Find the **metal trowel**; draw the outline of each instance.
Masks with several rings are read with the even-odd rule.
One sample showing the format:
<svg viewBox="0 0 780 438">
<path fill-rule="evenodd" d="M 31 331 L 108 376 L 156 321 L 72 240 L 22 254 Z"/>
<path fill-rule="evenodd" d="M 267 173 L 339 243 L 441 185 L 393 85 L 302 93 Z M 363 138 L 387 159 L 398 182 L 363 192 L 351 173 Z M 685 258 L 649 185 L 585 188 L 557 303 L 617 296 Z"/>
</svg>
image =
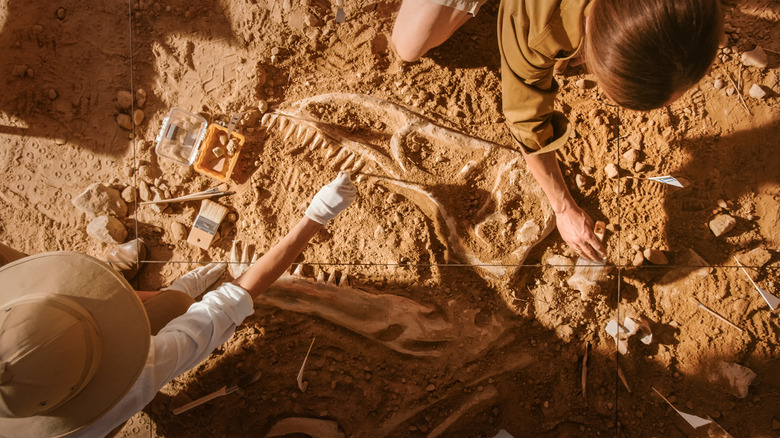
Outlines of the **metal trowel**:
<svg viewBox="0 0 780 438">
<path fill-rule="evenodd" d="M 341 23 L 345 22 L 345 14 L 343 8 L 343 0 L 336 0 L 337 11 L 336 12 L 336 21 L 337 23 Z"/>
</svg>

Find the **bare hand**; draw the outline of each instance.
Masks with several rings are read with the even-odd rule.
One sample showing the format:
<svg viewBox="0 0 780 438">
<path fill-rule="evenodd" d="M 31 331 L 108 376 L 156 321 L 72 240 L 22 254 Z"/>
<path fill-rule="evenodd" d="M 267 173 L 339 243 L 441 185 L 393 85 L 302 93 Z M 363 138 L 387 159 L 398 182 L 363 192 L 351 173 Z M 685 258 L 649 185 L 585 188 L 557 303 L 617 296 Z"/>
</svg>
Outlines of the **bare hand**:
<svg viewBox="0 0 780 438">
<path fill-rule="evenodd" d="M 606 255 L 604 247 L 597 237 L 593 232 L 594 223 L 587 213 L 576 205 L 567 208 L 564 212 L 556 215 L 557 228 L 561 236 L 573 250 L 583 257 L 592 261 L 603 262 Z"/>
</svg>

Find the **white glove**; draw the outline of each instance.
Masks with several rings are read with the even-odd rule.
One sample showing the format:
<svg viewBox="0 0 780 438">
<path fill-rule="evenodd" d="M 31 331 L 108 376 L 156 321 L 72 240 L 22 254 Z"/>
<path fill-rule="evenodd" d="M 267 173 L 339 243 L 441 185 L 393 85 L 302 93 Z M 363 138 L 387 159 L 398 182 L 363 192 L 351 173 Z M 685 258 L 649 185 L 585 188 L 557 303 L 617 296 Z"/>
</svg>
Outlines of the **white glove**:
<svg viewBox="0 0 780 438">
<path fill-rule="evenodd" d="M 345 209 L 354 201 L 357 191 L 350 178 L 350 174 L 346 172 L 339 172 L 338 176 L 330 183 L 322 188 L 314 197 L 304 214 L 311 219 L 323 225 L 324 225 Z"/>
<path fill-rule="evenodd" d="M 213 262 L 207 265 L 199 267 L 185 274 L 180 278 L 171 283 L 171 285 L 160 290 L 179 290 L 194 298 L 202 294 L 210 286 L 220 278 L 226 269 L 227 263 Z"/>
</svg>

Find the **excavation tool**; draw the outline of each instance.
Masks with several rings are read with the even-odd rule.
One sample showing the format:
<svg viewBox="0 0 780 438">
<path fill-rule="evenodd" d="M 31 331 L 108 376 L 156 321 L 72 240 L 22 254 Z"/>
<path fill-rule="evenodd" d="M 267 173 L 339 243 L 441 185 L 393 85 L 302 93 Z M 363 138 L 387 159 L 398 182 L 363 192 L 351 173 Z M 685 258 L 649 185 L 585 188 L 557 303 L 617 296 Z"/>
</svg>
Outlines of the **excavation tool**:
<svg viewBox="0 0 780 438">
<path fill-rule="evenodd" d="M 743 329 L 729 321 L 725 318 L 719 314 L 703 304 L 699 301 L 697 299 L 693 299 L 696 303 L 698 307 L 704 310 L 709 313 L 713 316 L 720 320 L 739 331 L 740 333 L 743 332 Z"/>
<path fill-rule="evenodd" d="M 657 390 L 653 387 L 650 387 L 674 410 L 690 425 L 695 429 L 713 423 L 713 421 L 710 417 L 704 418 L 700 417 L 690 414 L 679 411 L 672 403 Z"/>
<path fill-rule="evenodd" d="M 339 23 L 344 23 L 345 21 L 345 13 L 343 9 L 343 0 L 336 0 L 337 9 L 336 16 L 336 22 Z"/>
<path fill-rule="evenodd" d="M 231 386 L 224 386 L 216 391 L 177 408 L 172 410 L 172 414 L 176 415 L 180 414 L 205 403 L 215 398 L 230 394 L 255 382 L 261 377 L 262 373 L 261 371 L 256 371 L 255 373 L 249 374 L 240 378 L 237 383 Z"/>
<path fill-rule="evenodd" d="M 207 190 L 175 198 L 166 199 L 151 201 L 141 202 L 141 205 L 169 203 L 208 199 L 214 197 L 230 195 L 234 194 L 234 191 L 228 191 L 225 183 Z"/>
<path fill-rule="evenodd" d="M 688 187 L 690 185 L 690 181 L 683 177 L 675 177 L 667 175 L 668 176 L 648 177 L 647 178 L 639 177 L 627 176 L 627 178 L 641 180 L 646 180 L 658 182 L 664 184 L 682 188 Z"/>
<path fill-rule="evenodd" d="M 744 267 L 734 255 L 734 259 L 753 285 L 755 288 L 764 299 L 772 310 L 776 310 L 780 305 L 780 299 L 774 295 L 758 287 L 758 286 L 753 280 Z"/>
<path fill-rule="evenodd" d="M 582 282 L 592 282 L 597 283 L 606 280 L 608 272 L 604 262 L 593 261 L 580 256 L 576 262 L 574 272 L 571 278 L 568 280 L 569 284 L 574 284 Z M 603 241 L 605 233 L 605 223 L 602 221 L 597 221 L 594 227 L 594 233 L 600 241 Z"/>
<path fill-rule="evenodd" d="M 228 208 L 207 199 L 204 199 L 201 204 L 200 210 L 188 237 L 187 242 L 203 249 L 208 249 L 217 231 L 222 220 L 228 212 Z"/>
</svg>

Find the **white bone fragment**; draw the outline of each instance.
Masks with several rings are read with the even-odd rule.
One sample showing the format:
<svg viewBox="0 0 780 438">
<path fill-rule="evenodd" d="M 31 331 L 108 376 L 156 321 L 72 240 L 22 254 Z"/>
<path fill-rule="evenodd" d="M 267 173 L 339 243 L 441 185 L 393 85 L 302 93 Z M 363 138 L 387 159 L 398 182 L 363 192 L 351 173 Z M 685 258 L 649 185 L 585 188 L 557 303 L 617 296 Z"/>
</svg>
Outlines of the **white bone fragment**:
<svg viewBox="0 0 780 438">
<path fill-rule="evenodd" d="M 339 287 L 348 287 L 352 284 L 351 283 L 349 276 L 345 273 L 340 277 L 338 284 Z"/>
<path fill-rule="evenodd" d="M 359 171 L 365 166 L 366 162 L 361 158 L 356 161 L 354 165 L 350 171 L 353 174 Z"/>
<path fill-rule="evenodd" d="M 285 132 L 283 137 L 284 141 L 288 141 L 291 136 L 296 132 L 298 127 L 294 122 L 290 122 L 289 126 Z"/>
<path fill-rule="evenodd" d="M 295 269 L 293 273 L 293 275 L 300 277 L 304 276 L 303 275 L 303 264 L 298 264 Z"/>
<path fill-rule="evenodd" d="M 340 151 L 340 148 L 334 145 L 329 145 L 326 151 L 325 158 L 329 159 L 335 155 Z"/>
<path fill-rule="evenodd" d="M 304 146 L 308 145 L 311 140 L 315 137 L 316 131 L 312 129 L 306 129 L 304 133 L 303 142 L 303 146 Z"/>
<path fill-rule="evenodd" d="M 323 139 L 319 132 L 315 132 L 314 136 L 309 145 L 310 150 L 314 150 L 322 144 L 323 144 Z"/>
<path fill-rule="evenodd" d="M 325 276 L 324 271 L 320 271 L 317 276 L 316 282 L 319 283 L 324 284 L 325 282 Z"/>
<path fill-rule="evenodd" d="M 230 261 L 229 268 L 232 275 L 234 279 L 241 275 L 240 257 L 239 252 L 238 241 L 234 239 L 232 246 L 230 257 Z"/>
<path fill-rule="evenodd" d="M 285 130 L 289 125 L 290 124 L 290 120 L 286 117 L 279 117 L 278 123 L 279 121 L 279 131 L 281 132 Z"/>
<path fill-rule="evenodd" d="M 296 138 L 299 142 L 303 142 L 302 146 L 305 146 L 305 142 L 302 141 L 307 137 L 308 128 L 304 125 L 302 124 L 298 125 L 298 126 Z"/>
<path fill-rule="evenodd" d="M 331 271 L 328 277 L 327 282 L 329 284 L 333 285 L 337 285 L 337 279 L 336 281 L 337 274 L 335 270 L 333 271 Z"/>
<path fill-rule="evenodd" d="M 459 173 L 459 176 L 464 177 L 468 177 L 468 176 L 475 168 L 477 163 L 474 161 L 470 161 L 466 163 L 466 164 L 461 170 Z"/>
<path fill-rule="evenodd" d="M 335 167 L 336 167 L 349 156 L 350 152 L 345 148 L 341 148 L 331 162 L 331 164 Z"/>
</svg>

